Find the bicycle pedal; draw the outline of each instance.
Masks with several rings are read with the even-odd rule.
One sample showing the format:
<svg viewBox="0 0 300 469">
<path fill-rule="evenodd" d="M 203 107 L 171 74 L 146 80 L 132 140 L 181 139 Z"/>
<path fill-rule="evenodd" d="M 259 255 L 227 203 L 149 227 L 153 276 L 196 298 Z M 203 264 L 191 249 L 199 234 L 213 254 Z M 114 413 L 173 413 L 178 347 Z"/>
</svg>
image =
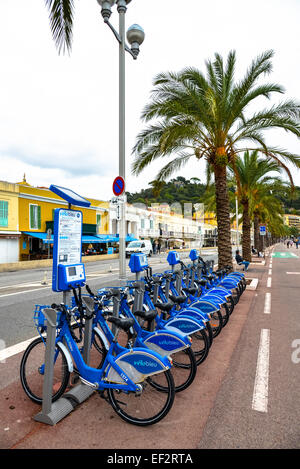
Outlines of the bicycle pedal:
<svg viewBox="0 0 300 469">
<path fill-rule="evenodd" d="M 107 396 L 105 394 L 105 390 L 103 391 L 98 391 L 99 396 L 107 402 L 109 402 L 109 400 Z"/>
</svg>

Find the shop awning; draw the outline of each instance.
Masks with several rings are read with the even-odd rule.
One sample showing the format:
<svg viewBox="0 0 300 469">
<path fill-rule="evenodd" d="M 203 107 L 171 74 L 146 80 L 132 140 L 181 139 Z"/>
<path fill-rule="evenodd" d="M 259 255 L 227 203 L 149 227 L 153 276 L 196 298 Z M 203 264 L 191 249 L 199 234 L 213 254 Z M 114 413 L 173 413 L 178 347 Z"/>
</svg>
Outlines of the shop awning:
<svg viewBox="0 0 300 469">
<path fill-rule="evenodd" d="M 99 243 L 101 242 L 99 238 L 96 236 L 94 236 L 82 235 L 82 244 L 88 244 Z"/>
<path fill-rule="evenodd" d="M 104 243 L 109 242 L 119 242 L 119 236 L 118 234 L 114 235 L 108 234 L 104 234 L 102 235 L 100 234 L 96 236 L 102 241 L 99 241 Z M 129 233 L 126 237 L 125 241 L 128 242 L 137 240 L 137 238 L 136 238 L 130 234 Z"/>
<path fill-rule="evenodd" d="M 98 234 L 97 237 L 100 241 L 98 241 L 104 243 L 113 242 L 118 242 L 119 238 L 115 235 L 107 234 Z"/>
<path fill-rule="evenodd" d="M 52 234 L 50 239 L 47 238 L 47 233 L 41 232 L 21 232 L 25 235 L 34 237 L 42 240 L 44 244 L 53 243 L 53 237 Z"/>
<path fill-rule="evenodd" d="M 138 239 L 133 236 L 129 234 L 128 236 L 127 234 L 125 241 L 128 242 L 133 241 L 137 241 Z"/>
</svg>

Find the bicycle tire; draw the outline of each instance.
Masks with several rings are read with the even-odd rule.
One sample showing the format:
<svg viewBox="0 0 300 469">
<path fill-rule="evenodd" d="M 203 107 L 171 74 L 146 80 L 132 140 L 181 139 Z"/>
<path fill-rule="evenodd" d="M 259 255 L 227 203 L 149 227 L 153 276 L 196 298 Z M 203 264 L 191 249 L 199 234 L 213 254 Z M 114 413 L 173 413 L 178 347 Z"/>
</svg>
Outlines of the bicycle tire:
<svg viewBox="0 0 300 469">
<path fill-rule="evenodd" d="M 208 337 L 208 342 L 209 348 L 210 348 L 213 342 L 213 333 L 212 328 L 209 321 L 208 320 L 205 324 Z"/>
<path fill-rule="evenodd" d="M 114 411 L 124 420 L 128 423 L 139 426 L 148 426 L 157 423 L 167 415 L 173 405 L 175 394 L 174 380 L 169 369 L 157 375 L 162 375 L 167 391 L 163 392 L 159 391 L 151 382 L 151 378 L 150 377 L 141 383 L 143 387 L 143 389 L 140 394 L 133 392 L 126 392 L 108 387 L 108 399 Z M 153 405 L 157 405 L 158 409 L 151 416 L 151 411 Z M 158 380 L 158 376 L 154 379 Z"/>
<path fill-rule="evenodd" d="M 194 380 L 197 372 L 197 368 L 196 359 L 194 354 L 190 347 L 181 351 L 175 353 L 172 357 L 172 365 L 171 372 L 173 377 L 175 388 L 175 393 L 180 392 L 184 390 L 190 386 Z M 166 387 L 161 386 L 160 384 L 155 382 L 155 375 L 151 379 L 152 385 L 156 387 L 159 391 L 163 392 L 167 391 Z"/>
<path fill-rule="evenodd" d="M 223 325 L 223 321 L 221 312 L 218 310 L 211 314 L 211 321 L 210 319 L 213 334 L 213 338 L 216 338 L 220 333 L 222 329 Z"/>
<path fill-rule="evenodd" d="M 107 353 L 104 343 L 100 335 L 95 331 L 94 330 L 94 334 L 92 343 L 96 351 L 100 354 L 101 358 L 99 363 L 93 362 L 93 366 L 99 369 L 103 366 Z M 95 359 L 96 361 L 96 356 Z"/>
<path fill-rule="evenodd" d="M 231 315 L 234 309 L 235 303 L 234 305 L 234 301 L 231 295 L 227 300 L 227 304 L 229 308 L 229 314 Z"/>
<path fill-rule="evenodd" d="M 222 317 L 222 328 L 224 328 L 227 324 L 229 320 L 230 316 L 230 310 L 227 303 L 225 303 L 222 307 L 221 311 Z M 224 309 L 224 313 L 223 311 Z"/>
<path fill-rule="evenodd" d="M 23 355 L 20 365 L 20 377 L 22 386 L 27 396 L 34 402 L 38 404 L 42 404 L 43 398 L 43 387 L 44 375 L 41 371 L 41 368 L 44 364 L 46 339 L 38 337 L 27 347 Z M 69 382 L 70 374 L 65 356 L 57 346 L 56 348 L 57 357 L 54 365 L 53 380 L 53 389 L 52 402 L 55 402 L 65 391 Z"/>
<path fill-rule="evenodd" d="M 210 347 L 209 346 L 209 340 L 208 335 L 205 329 L 202 329 L 191 335 L 192 341 L 192 345 L 191 347 L 196 359 L 196 365 L 198 366 L 202 363 L 204 362 L 208 355 Z M 201 345 L 200 349 L 199 347 L 200 343 Z"/>
</svg>

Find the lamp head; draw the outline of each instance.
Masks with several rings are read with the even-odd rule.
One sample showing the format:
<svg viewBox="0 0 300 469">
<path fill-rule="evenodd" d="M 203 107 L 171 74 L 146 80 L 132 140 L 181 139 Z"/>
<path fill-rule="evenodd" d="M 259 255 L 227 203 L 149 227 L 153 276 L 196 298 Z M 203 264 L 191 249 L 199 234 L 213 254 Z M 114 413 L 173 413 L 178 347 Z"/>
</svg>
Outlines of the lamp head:
<svg viewBox="0 0 300 469">
<path fill-rule="evenodd" d="M 137 24 L 134 24 L 128 28 L 127 33 L 127 39 L 130 45 L 131 45 L 131 49 L 135 57 L 136 58 L 139 53 L 139 46 L 143 43 L 145 36 L 145 34 L 143 28 Z"/>
<path fill-rule="evenodd" d="M 101 7 L 101 13 L 105 22 L 106 21 L 110 18 L 112 11 L 111 13 L 111 8 L 113 7 L 116 2 L 116 0 L 97 0 L 98 3 Z"/>
</svg>

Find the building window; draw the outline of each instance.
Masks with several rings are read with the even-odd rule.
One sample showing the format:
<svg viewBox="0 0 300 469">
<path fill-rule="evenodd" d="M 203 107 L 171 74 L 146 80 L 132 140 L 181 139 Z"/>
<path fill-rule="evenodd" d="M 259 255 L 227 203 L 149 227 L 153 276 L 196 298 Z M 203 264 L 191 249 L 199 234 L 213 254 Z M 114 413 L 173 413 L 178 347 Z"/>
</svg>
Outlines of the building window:
<svg viewBox="0 0 300 469">
<path fill-rule="evenodd" d="M 141 228 L 144 229 L 145 227 L 145 220 L 143 219 L 141 219 Z"/>
<path fill-rule="evenodd" d="M 96 214 L 96 223 L 98 228 L 102 227 L 101 226 L 101 214 Z"/>
<path fill-rule="evenodd" d="M 154 227 L 154 222 L 151 218 L 150 220 L 150 229 L 153 229 Z"/>
<path fill-rule="evenodd" d="M 30 204 L 30 229 L 41 229 L 41 207 L 38 205 Z"/>
<path fill-rule="evenodd" d="M 0 226 L 5 227 L 9 226 L 8 225 L 8 201 L 0 201 Z"/>
</svg>

